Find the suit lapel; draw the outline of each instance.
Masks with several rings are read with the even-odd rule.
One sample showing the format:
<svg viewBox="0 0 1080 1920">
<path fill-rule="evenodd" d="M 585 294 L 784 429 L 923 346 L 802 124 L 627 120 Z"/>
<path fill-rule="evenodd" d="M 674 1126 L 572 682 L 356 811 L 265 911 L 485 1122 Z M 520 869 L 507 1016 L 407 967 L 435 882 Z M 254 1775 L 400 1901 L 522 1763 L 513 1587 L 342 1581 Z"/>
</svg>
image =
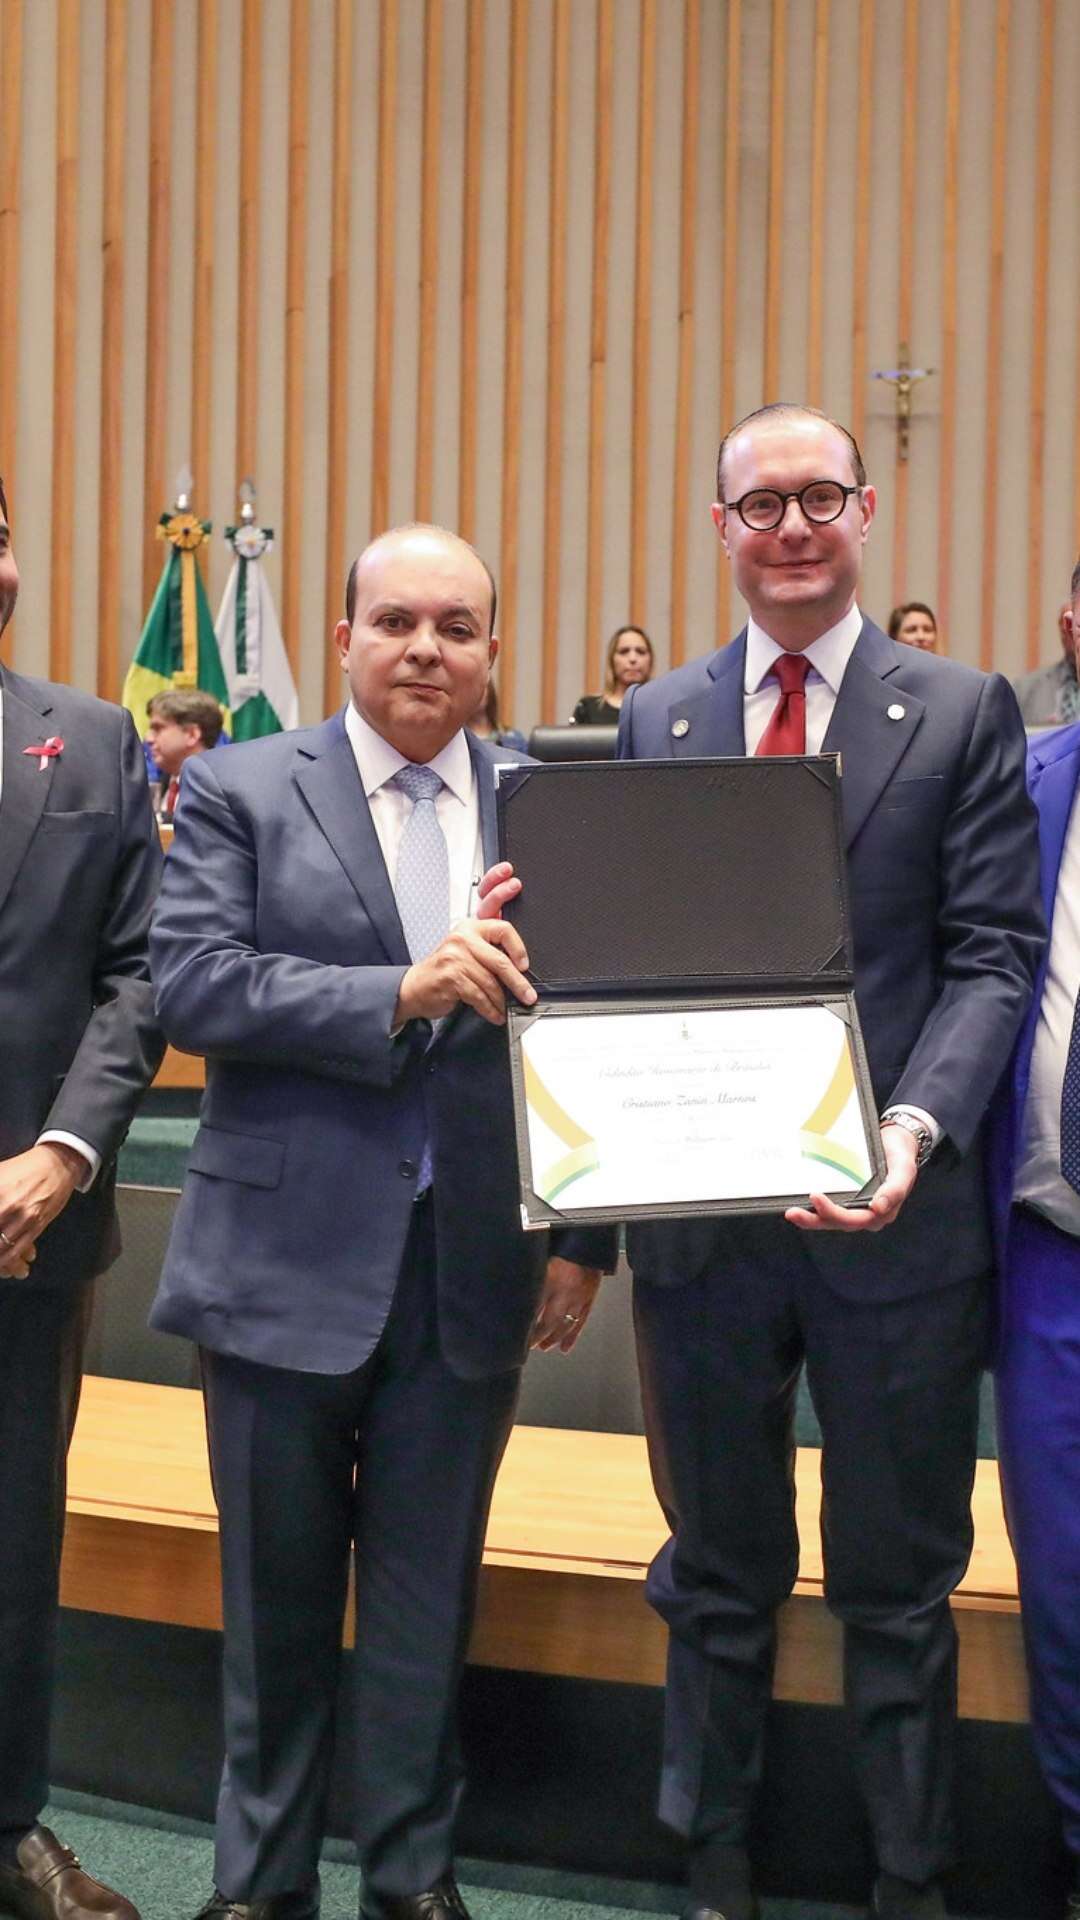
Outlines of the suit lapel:
<svg viewBox="0 0 1080 1920">
<path fill-rule="evenodd" d="M 733 642 L 710 660 L 707 669 L 712 684 L 702 693 L 672 703 L 668 713 L 669 751 L 676 757 L 728 757 L 744 755 L 743 690 L 746 634 L 744 629 Z"/>
<path fill-rule="evenodd" d="M 26 747 L 41 744 L 48 731 L 42 721 L 52 710 L 51 703 L 38 704 L 15 677 L 5 674 L 2 679 L 3 693 L 3 773 L 0 800 L 0 911 L 4 906 L 37 827 L 51 787 L 56 761 L 51 758 L 43 771 L 38 760 L 24 753 Z"/>
<path fill-rule="evenodd" d="M 309 810 L 334 851 L 377 932 L 391 964 L 409 965 L 409 957 L 392 887 L 342 716 L 338 713 L 316 732 L 314 742 L 299 750 L 294 778 Z"/>
<path fill-rule="evenodd" d="M 870 622 L 866 620 L 845 671 L 821 751 L 840 753 L 842 761 L 841 791 L 846 844 L 850 846 L 883 792 L 922 721 L 925 705 L 905 689 L 889 689 L 888 678 L 901 664 L 896 646 Z"/>
<path fill-rule="evenodd" d="M 485 871 L 498 860 L 498 842 L 496 796 L 494 769 L 496 765 L 511 758 L 504 750 L 494 750 L 468 732 L 466 737 L 470 753 L 477 790 L 481 841 Z"/>
</svg>

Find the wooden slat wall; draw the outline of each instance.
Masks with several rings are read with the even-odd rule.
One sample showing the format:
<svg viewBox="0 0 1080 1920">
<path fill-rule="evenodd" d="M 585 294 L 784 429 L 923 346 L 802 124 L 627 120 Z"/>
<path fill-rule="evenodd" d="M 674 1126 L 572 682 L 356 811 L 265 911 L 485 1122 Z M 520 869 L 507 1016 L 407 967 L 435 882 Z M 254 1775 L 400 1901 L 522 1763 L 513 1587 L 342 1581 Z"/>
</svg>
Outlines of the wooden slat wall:
<svg viewBox="0 0 1080 1920">
<path fill-rule="evenodd" d="M 348 268 L 350 205 L 349 184 L 352 101 L 352 0 L 336 0 L 335 8 L 330 260 L 327 425 L 325 612 L 340 608 L 345 560 L 345 474 L 348 440 Z M 341 673 L 331 647 L 324 646 L 323 697 L 327 711 L 332 711 L 340 699 Z"/>
<path fill-rule="evenodd" d="M 215 241 L 215 206 L 217 187 L 218 0 L 199 0 L 197 31 L 198 61 L 196 119 L 196 167 L 192 325 L 192 380 L 191 465 L 198 502 L 206 503 L 210 483 Z M 198 560 L 205 570 L 207 554 L 205 545 L 199 549 Z M 250 203 L 253 183 L 249 178 L 244 185 Z M 251 84 L 245 76 L 245 102 Z"/>
<path fill-rule="evenodd" d="M 1062 0 L 602 0 L 255 0 L 103 0 L 0 0 L 0 465 L 12 489 L 23 610 L 4 657 L 117 694 L 162 563 L 154 526 L 183 462 L 195 470 L 197 508 L 221 530 L 249 469 L 278 542 L 267 563 L 307 720 L 340 701 L 340 672 L 326 645 L 350 555 L 395 512 L 459 524 L 499 575 L 503 717 L 526 728 L 600 685 L 605 636 L 628 616 L 649 628 L 664 666 L 728 638 L 741 612 L 707 512 L 719 432 L 765 398 L 801 393 L 854 427 L 883 498 L 861 598 L 880 619 L 899 594 L 935 599 L 950 652 L 1015 674 L 1056 652 L 1053 617 L 1080 545 L 1080 358 L 1067 325 L 1080 283 L 1080 8 Z M 916 459 L 896 461 L 894 391 L 871 374 L 894 365 L 904 337 L 914 363 L 939 369 L 914 392 Z M 77 506 L 77 472 L 94 472 L 101 503 L 98 571 L 74 618 Z M 213 599 L 227 571 L 219 537 L 207 561 Z"/>
<path fill-rule="evenodd" d="M 999 470 L 1005 234 L 1008 127 L 1007 109 L 1010 45 L 1010 0 L 998 0 L 995 25 L 994 105 L 992 127 L 990 251 L 988 266 L 988 321 L 985 402 L 985 457 L 983 496 L 980 645 L 979 664 L 989 670 L 993 660 L 995 562 L 998 528 Z"/>
<path fill-rule="evenodd" d="M 18 355 L 14 345 L 18 339 L 20 243 L 21 126 L 22 122 L 22 48 L 23 0 L 0 0 L 0 335 L 7 350 L 0 355 L 0 470 L 14 522 L 17 496 L 16 445 L 18 378 Z M 0 656 L 10 659 L 15 630 L 10 624 L 0 641 Z"/>
<path fill-rule="evenodd" d="M 143 449 L 143 601 L 147 607 L 161 570 L 161 547 L 155 536 L 159 514 L 173 501 L 175 474 L 166 475 L 165 442 L 167 411 L 167 359 L 170 241 L 171 148 L 173 113 L 175 21 L 173 0 L 158 0 L 152 12 L 148 173 L 149 212 L 148 217 L 144 442 Z"/>
<path fill-rule="evenodd" d="M 49 673 L 54 678 L 65 682 L 71 675 L 72 566 L 71 531 L 74 507 L 74 390 L 77 269 L 76 254 L 80 0 L 60 0 L 57 43 L 56 176 L 53 367 L 55 384 L 53 418 L 51 524 L 52 554 L 50 597 Z"/>
<path fill-rule="evenodd" d="M 123 320 L 124 266 L 124 156 L 127 56 L 126 0 L 108 0 L 105 21 L 105 112 L 103 170 L 102 249 L 103 262 L 99 472 L 100 501 L 114 504 L 121 495 L 124 343 Z M 101 697 L 114 699 L 120 676 L 120 515 L 108 509 L 100 514 L 100 550 L 98 588 L 97 692 Z"/>
<path fill-rule="evenodd" d="M 304 533 L 303 469 L 302 458 L 305 413 L 304 368 L 306 333 L 308 195 L 310 120 L 310 0 L 293 0 L 290 23 L 289 76 L 289 149 L 286 272 L 283 523 L 281 616 L 284 641 L 294 676 L 298 670 L 301 623 L 301 544 Z"/>
</svg>

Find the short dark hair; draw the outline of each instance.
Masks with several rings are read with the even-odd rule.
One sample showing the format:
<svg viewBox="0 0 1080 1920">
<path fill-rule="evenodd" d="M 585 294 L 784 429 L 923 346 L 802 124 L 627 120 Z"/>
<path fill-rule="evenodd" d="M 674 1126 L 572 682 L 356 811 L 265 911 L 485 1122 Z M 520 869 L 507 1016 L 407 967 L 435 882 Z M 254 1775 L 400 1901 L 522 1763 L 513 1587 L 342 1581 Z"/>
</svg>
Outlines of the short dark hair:
<svg viewBox="0 0 1080 1920">
<path fill-rule="evenodd" d="M 497 603 L 497 590 L 494 576 L 487 563 L 471 543 L 452 530 L 424 523 L 412 523 L 388 529 L 369 544 L 369 548 L 390 533 L 413 531 L 426 531 L 442 534 L 460 542 L 481 564 L 489 582 L 491 597 L 489 637 L 494 634 Z M 370 548 L 366 549 L 352 561 L 347 578 L 345 599 L 346 619 L 351 630 L 355 615 L 357 576 L 360 561 Z"/>
<path fill-rule="evenodd" d="M 926 603 L 913 600 L 895 607 L 891 612 L 887 630 L 890 638 L 897 639 L 903 622 L 909 614 L 920 613 L 929 618 L 936 632 L 938 623 L 933 609 Z"/>
<path fill-rule="evenodd" d="M 147 702 L 147 716 L 158 716 L 181 726 L 197 726 L 204 746 L 209 750 L 217 744 L 224 727 L 224 714 L 220 704 L 214 697 L 200 689 L 169 688 L 154 695 Z"/>
<path fill-rule="evenodd" d="M 716 474 L 717 499 L 722 505 L 725 501 L 723 474 L 723 464 L 725 453 L 731 440 L 747 426 L 761 419 L 792 417 L 809 417 L 822 420 L 837 430 L 848 443 L 855 482 L 860 489 L 867 484 L 867 473 L 857 441 L 848 428 L 819 409 L 806 404 L 781 401 L 759 407 L 745 416 L 725 433 L 719 447 Z"/>
<path fill-rule="evenodd" d="M 1073 571 L 1071 581 L 1071 595 L 1074 600 L 1079 592 L 1080 594 L 1080 559 L 1078 559 Z"/>
</svg>

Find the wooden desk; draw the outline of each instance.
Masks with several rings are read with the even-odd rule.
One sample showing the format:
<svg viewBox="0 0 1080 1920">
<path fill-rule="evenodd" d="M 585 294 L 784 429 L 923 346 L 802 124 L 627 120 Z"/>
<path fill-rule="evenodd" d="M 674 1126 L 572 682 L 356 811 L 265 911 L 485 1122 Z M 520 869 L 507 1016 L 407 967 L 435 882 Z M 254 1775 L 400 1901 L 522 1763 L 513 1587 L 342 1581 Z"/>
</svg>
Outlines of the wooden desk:
<svg viewBox="0 0 1080 1920">
<path fill-rule="evenodd" d="M 499 1477 L 487 1537 L 478 1613 L 470 1658 L 481 1664 L 570 1676 L 662 1685 L 666 1631 L 643 1601 L 644 1571 L 667 1533 L 650 1484 L 644 1441 L 637 1436 L 516 1427 Z M 65 1606 L 206 1628 L 221 1627 L 216 1519 L 210 1486 L 201 1400 L 195 1391 L 88 1377 L 70 1462 L 62 1599 Z M 975 1496 L 976 1544 L 971 1567 L 954 1603 L 960 1642 L 960 1702 L 963 1716 L 998 1721 L 1026 1720 L 1027 1702 L 1015 1569 L 1002 1517 L 995 1461 L 979 1462 Z M 801 1448 L 797 1468 L 798 1520 L 803 1549 L 798 1584 L 782 1615 L 776 1691 L 780 1699 L 835 1705 L 841 1698 L 841 1631 L 824 1606 L 819 1532 L 819 1453 Z"/>
</svg>

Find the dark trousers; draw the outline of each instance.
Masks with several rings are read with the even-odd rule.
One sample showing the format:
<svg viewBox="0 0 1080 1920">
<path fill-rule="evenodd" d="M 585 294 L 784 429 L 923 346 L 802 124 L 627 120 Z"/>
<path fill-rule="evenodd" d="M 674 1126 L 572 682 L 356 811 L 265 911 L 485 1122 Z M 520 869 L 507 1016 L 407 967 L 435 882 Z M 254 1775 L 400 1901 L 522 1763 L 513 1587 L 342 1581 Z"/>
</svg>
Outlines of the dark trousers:
<svg viewBox="0 0 1080 1920">
<path fill-rule="evenodd" d="M 60 1563 L 66 1503 L 66 1457 L 79 1400 L 83 1354 L 92 1304 L 90 1283 L 60 1288 L 35 1287 L 32 1280 L 0 1283 L 0 1831 L 13 1831 L 34 1825 L 48 1796 L 49 1738 L 54 1673 Z"/>
<path fill-rule="evenodd" d="M 1080 1242 L 1023 1209 L 1015 1209 L 1010 1224 L 997 1377 L 998 1441 L 1005 1510 L 1018 1566 L 1030 1690 L 1032 1733 L 1042 1771 L 1061 1809 L 1067 1846 L 1080 1859 Z"/>
<path fill-rule="evenodd" d="M 744 1842 L 757 1783 L 774 1662 L 776 1610 L 790 1592 L 799 1566 L 794 1496 L 793 1411 L 802 1362 L 823 1432 L 822 1530 L 826 1600 L 845 1628 L 845 1687 L 858 1769 L 880 1868 L 921 1882 L 939 1872 L 952 1856 L 951 1795 L 957 1655 L 948 1597 L 966 1570 L 972 1543 L 970 1503 L 977 1443 L 978 1385 L 985 1344 L 985 1289 L 976 1281 L 885 1305 L 855 1305 L 829 1291 L 795 1229 L 776 1221 L 746 1220 L 723 1225 L 712 1270 L 680 1287 L 635 1286 L 635 1316 L 654 1484 L 674 1534 L 651 1568 L 647 1596 L 671 1628 L 660 1816 L 696 1844 L 710 1837 Z"/>
<path fill-rule="evenodd" d="M 513 1418 L 519 1373 L 466 1381 L 449 1370 L 438 1348 L 431 1203 L 418 1205 L 387 1324 L 376 1352 L 359 1370 L 339 1376 L 303 1374 L 203 1352 L 204 1381 L 214 1485 L 220 1512 L 225 1632 L 224 1670 L 226 1758 L 218 1808 L 216 1881 L 225 1896 L 245 1903 L 304 1886 L 316 1872 L 331 1768 L 342 1629 L 350 1548 L 355 1546 L 356 1602 L 355 1705 L 355 1836 L 366 1884 L 381 1894 L 412 1894 L 430 1887 L 452 1866 L 454 1824 L 463 1785 L 456 1724 L 458 1690 L 470 1633 L 485 1528 L 494 1480 Z"/>
</svg>

